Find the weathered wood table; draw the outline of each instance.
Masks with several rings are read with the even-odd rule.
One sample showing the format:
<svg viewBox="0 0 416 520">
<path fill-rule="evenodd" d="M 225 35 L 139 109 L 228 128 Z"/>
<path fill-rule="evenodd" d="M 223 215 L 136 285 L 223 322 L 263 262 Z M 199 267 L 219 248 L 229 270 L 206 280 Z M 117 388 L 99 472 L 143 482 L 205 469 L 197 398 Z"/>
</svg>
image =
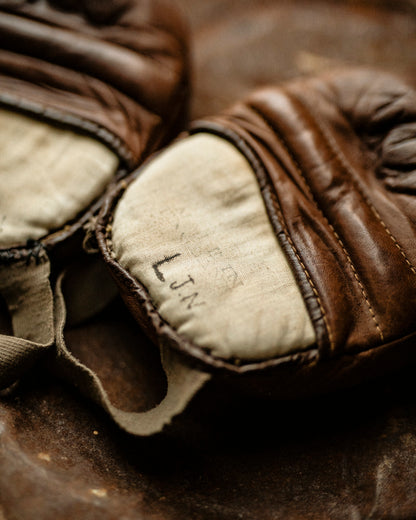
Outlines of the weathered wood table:
<svg viewBox="0 0 416 520">
<path fill-rule="evenodd" d="M 0 400 L 0 520 L 92 519 L 159 520 L 314 519 L 416 519 L 416 401 L 415 366 L 407 366 L 404 370 L 353 389 L 306 401 L 287 403 L 270 403 L 243 400 L 227 405 L 207 402 L 202 395 L 180 421 L 176 421 L 166 436 L 148 440 L 135 439 L 119 431 L 100 410 L 84 400 L 74 389 L 46 375 L 26 380 L 15 393 Z M 218 111 L 255 87 L 336 66 L 356 64 L 375 66 L 416 78 L 416 1 L 244 0 L 180 0 L 190 20 L 194 53 L 194 92 L 192 112 L 193 118 Z M 141 410 L 163 396 L 164 381 L 155 349 L 148 342 L 118 300 L 94 321 L 67 332 L 68 342 L 75 353 L 101 375 L 115 403 L 129 410 Z"/>
</svg>

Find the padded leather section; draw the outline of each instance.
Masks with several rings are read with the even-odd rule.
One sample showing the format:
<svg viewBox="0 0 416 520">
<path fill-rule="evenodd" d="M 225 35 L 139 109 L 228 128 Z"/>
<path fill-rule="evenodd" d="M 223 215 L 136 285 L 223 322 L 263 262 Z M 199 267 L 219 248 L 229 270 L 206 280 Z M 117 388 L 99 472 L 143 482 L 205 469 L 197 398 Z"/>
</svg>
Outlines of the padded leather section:
<svg viewBox="0 0 416 520">
<path fill-rule="evenodd" d="M 188 65 L 187 32 L 182 19 L 172 2 L 161 0 L 107 0 L 101 3 L 94 0 L 23 0 L 16 1 L 0 0 L 0 101 L 9 105 L 21 107 L 25 110 L 45 114 L 46 118 L 54 118 L 76 127 L 81 126 L 85 132 L 96 135 L 114 149 L 131 168 L 159 145 L 174 135 L 182 121 L 187 107 L 188 87 Z"/>
<path fill-rule="evenodd" d="M 296 272 L 316 330 L 318 347 L 327 355 L 338 355 L 376 348 L 414 334 L 416 321 L 416 202 L 415 194 L 416 91 L 406 82 L 389 74 L 365 69 L 347 69 L 329 72 L 324 75 L 258 90 L 223 114 L 197 123 L 193 131 L 213 131 L 232 140 L 242 149 L 255 152 L 254 168 L 270 196 L 265 198 L 276 230 Z"/>
<path fill-rule="evenodd" d="M 123 195 L 116 208 L 112 228 L 112 247 L 118 262 L 146 287 L 161 316 L 183 336 L 221 358 L 238 358 L 244 360 L 266 359 L 299 351 L 314 343 L 315 335 L 309 316 L 291 270 L 270 224 L 255 175 L 247 161 L 237 149 L 225 140 L 208 134 L 199 134 L 178 142 L 149 164 Z"/>
<path fill-rule="evenodd" d="M 100 142 L 89 137 L 55 127 L 13 112 L 0 109 L 0 247 L 6 248 L 11 246 L 24 244 L 28 239 L 38 239 L 61 227 L 84 211 L 104 190 L 113 177 L 118 165 L 118 157 Z"/>
</svg>

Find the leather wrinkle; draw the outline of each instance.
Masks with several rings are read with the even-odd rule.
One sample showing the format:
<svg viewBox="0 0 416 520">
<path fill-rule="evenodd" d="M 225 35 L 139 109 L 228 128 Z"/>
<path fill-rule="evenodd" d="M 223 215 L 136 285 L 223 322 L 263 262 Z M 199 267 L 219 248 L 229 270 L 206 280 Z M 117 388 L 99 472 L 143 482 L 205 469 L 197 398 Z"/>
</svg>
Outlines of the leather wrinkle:
<svg viewBox="0 0 416 520">
<path fill-rule="evenodd" d="M 283 204 L 284 214 L 290 210 L 289 231 L 296 239 L 297 235 L 296 224 L 296 216 L 298 211 L 304 212 L 309 218 L 309 223 L 305 222 L 306 230 L 311 229 L 318 240 L 322 240 L 321 249 L 326 245 L 328 253 L 325 257 L 317 258 L 322 264 L 323 270 L 316 280 L 317 266 L 313 267 L 311 274 L 314 280 L 318 282 L 318 289 L 329 310 L 329 318 L 331 323 L 335 328 L 335 342 L 338 348 L 347 348 L 353 350 L 362 349 L 367 342 L 374 343 L 388 341 L 397 337 L 400 332 L 400 327 L 394 313 L 398 302 L 406 299 L 399 286 L 393 285 L 395 276 L 394 261 L 394 249 L 398 251 L 397 245 L 393 246 L 392 239 L 386 235 L 386 227 L 378 228 L 378 222 L 372 219 L 373 212 L 362 199 L 362 189 L 357 193 L 355 186 L 359 180 L 354 178 L 350 179 L 351 173 L 343 172 L 343 166 L 339 172 L 346 183 L 344 193 L 348 196 L 340 207 L 340 211 L 344 212 L 353 210 L 351 214 L 354 226 L 349 230 L 348 220 L 343 224 L 341 220 L 342 216 L 334 206 L 335 214 L 334 229 L 338 237 L 334 233 L 328 226 L 328 232 L 332 235 L 333 241 L 325 231 L 321 219 L 312 207 L 303 207 L 303 201 L 298 209 L 294 204 L 297 196 L 294 190 L 292 194 L 295 198 L 287 206 Z M 285 154 L 276 146 L 277 140 L 260 122 L 249 113 L 254 108 L 258 107 L 262 119 L 280 125 L 279 121 L 283 124 L 285 137 L 295 139 L 294 151 L 297 150 L 296 142 L 298 133 L 305 124 L 306 114 L 302 113 L 293 117 L 295 124 L 291 124 L 286 119 L 290 114 L 289 105 L 283 104 L 279 109 L 279 102 L 275 103 L 273 99 L 273 90 L 266 90 L 266 95 L 262 94 L 249 98 L 241 104 L 237 104 L 224 114 L 225 119 L 222 123 L 221 118 L 212 118 L 220 121 L 225 129 L 219 129 L 218 133 L 226 134 L 232 125 L 235 131 L 243 141 L 248 139 L 255 148 L 266 170 L 271 168 L 270 173 L 275 169 L 277 176 L 273 175 L 273 182 L 277 182 L 276 186 L 281 193 L 285 193 L 285 184 L 280 185 L 280 177 L 284 183 L 287 176 L 290 183 L 296 178 L 291 170 L 282 175 L 277 173 L 281 168 Z M 359 160 L 358 166 L 363 168 L 364 177 L 362 182 L 366 181 L 377 185 L 372 174 L 374 165 L 365 154 L 365 148 L 359 146 L 359 138 L 357 134 L 357 143 L 346 124 L 350 122 L 339 118 L 334 108 L 338 109 L 339 102 L 334 102 L 333 97 L 324 90 L 322 100 L 329 102 L 328 122 L 334 118 L 335 126 L 334 130 L 340 132 L 340 138 L 354 139 L 351 143 L 351 150 L 357 154 L 351 157 Z M 317 151 L 323 153 L 326 148 L 325 155 L 330 152 L 332 175 L 336 174 L 340 159 L 326 142 L 325 148 L 320 147 L 322 140 L 317 131 L 310 132 L 305 130 L 319 147 Z M 369 230 L 375 229 L 367 238 L 364 233 L 363 238 L 368 240 L 362 255 L 357 248 L 356 239 L 362 235 L 355 235 L 370 226 Z M 311 235 L 299 235 L 302 256 L 307 254 L 308 240 L 314 241 Z M 406 330 L 411 330 L 411 320 L 409 316 L 404 315 L 399 321 Z M 336 291 L 328 277 L 332 273 L 336 276 L 342 292 Z M 316 160 L 319 166 L 319 154 L 315 156 L 304 156 L 310 166 Z M 344 250 L 340 247 L 339 240 L 347 232 L 347 248 L 343 242 Z M 274 147 L 278 158 L 279 167 L 269 152 Z M 349 256 L 355 270 L 355 274 L 346 262 L 346 251 Z M 305 257 L 310 269 L 313 265 L 314 257 Z M 384 191 L 380 187 L 377 196 L 383 197 Z M 351 190 L 351 202 L 355 205 L 349 207 L 349 190 Z M 360 210 L 355 220 L 354 214 L 354 207 Z M 307 151 L 305 142 L 299 141 L 299 145 L 303 142 L 303 152 Z M 379 327 L 382 331 L 382 337 L 371 312 L 372 311 Z M 392 210 L 397 205 L 397 201 L 391 201 Z M 342 225 L 342 234 L 337 229 L 338 223 Z M 335 192 L 330 197 L 335 205 Z M 323 92 L 318 89 L 317 101 Z M 371 268 L 374 264 L 374 272 L 376 276 L 372 275 Z M 334 255 L 334 262 L 330 258 L 331 251 Z M 279 88 L 277 92 L 281 95 L 283 89 Z M 400 271 L 405 278 L 404 267 Z M 367 326 L 365 322 L 367 314 L 369 321 Z M 382 297 L 387 290 L 388 298 Z M 372 256 L 372 246 L 376 248 Z M 299 186 L 303 184 L 298 182 L 294 187 Z M 361 289 L 358 283 L 357 275 L 361 284 Z M 352 290 L 345 293 L 349 286 Z M 292 260 L 292 264 L 296 272 L 296 267 Z M 389 214 L 388 206 L 384 209 Z M 354 221 L 358 224 L 359 228 L 355 226 Z M 346 269 L 342 267 L 345 261 Z M 387 276 L 385 282 L 382 276 Z M 335 304 L 334 311 L 331 302 Z M 266 105 L 262 102 L 267 99 Z M 391 247 L 387 245 L 390 240 Z M 311 140 L 312 150 L 314 145 Z M 324 115 L 326 109 L 324 104 Z M 358 262 L 356 266 L 354 259 Z M 371 224 L 372 220 L 376 225 Z M 362 289 L 365 293 L 365 299 Z"/>
<path fill-rule="evenodd" d="M 310 106 L 306 107 L 305 104 L 306 102 L 296 98 L 298 102 L 302 105 L 304 109 L 310 112 L 313 111 L 313 117 L 320 131 L 324 143 L 327 144 L 334 153 L 336 158 L 341 166 L 350 174 L 350 177 L 355 187 L 373 213 L 376 218 L 382 226 L 387 234 L 394 244 L 399 250 L 402 256 L 412 273 L 416 275 L 416 268 L 408 258 L 404 250 L 396 238 L 385 223 L 369 197 L 364 191 L 357 180 L 357 174 L 349 163 L 328 131 L 326 130 L 325 125 L 320 117 Z M 351 128 L 354 129 L 353 125 L 350 124 Z"/>
<path fill-rule="evenodd" d="M 364 179 L 371 183 L 373 178 L 374 168 L 374 164 L 362 164 L 364 178 L 361 182 L 361 176 L 357 179 L 358 171 L 354 170 L 347 160 L 344 152 L 339 153 L 339 145 L 335 139 L 335 135 L 329 134 L 330 140 L 333 144 L 335 151 L 338 151 L 336 158 L 346 170 L 351 178 L 351 183 L 363 199 L 360 205 L 363 210 L 367 206 L 372 216 L 379 217 L 373 221 L 381 226 L 374 226 L 373 237 L 379 236 L 378 241 L 375 237 L 375 243 L 380 248 L 384 243 L 384 262 L 386 262 L 386 269 L 385 273 L 390 279 L 386 288 L 387 293 L 380 292 L 384 282 L 381 278 L 377 281 L 377 278 L 372 277 L 371 272 L 365 269 L 364 272 L 366 277 L 370 276 L 369 280 L 370 284 L 369 288 L 373 292 L 374 296 L 373 302 L 379 309 L 380 315 L 383 316 L 383 323 L 388 330 L 387 335 L 395 338 L 399 332 L 397 320 L 394 316 L 395 309 L 393 304 L 394 300 L 394 294 L 400 298 L 401 289 L 396 289 L 394 293 L 390 290 L 400 286 L 394 285 L 390 285 L 394 283 L 394 263 L 391 262 L 396 256 L 393 250 L 400 251 L 400 261 L 398 253 L 396 262 L 403 265 L 403 269 L 410 270 L 413 276 L 415 273 L 412 265 L 406 254 L 405 250 L 388 227 L 380 215 L 374 204 L 366 194 L 366 185 L 361 187 L 362 182 L 365 183 Z M 399 107 L 402 119 L 408 122 L 409 116 L 406 112 L 406 108 Z M 409 320 L 410 316 L 404 318 L 403 325 L 407 328 L 412 325 Z M 390 200 L 388 197 L 387 201 L 392 207 L 397 206 L 397 200 Z M 375 195 L 383 197 L 384 191 L 380 188 L 380 192 L 374 191 Z M 304 100 L 313 112 L 315 107 L 310 107 L 311 103 L 309 100 Z M 378 137 L 381 142 L 385 142 L 385 135 Z M 393 242 L 394 247 L 389 248 L 388 241 Z M 402 276 L 406 277 L 405 271 L 401 269 Z M 386 238 L 383 242 L 381 234 L 384 234 Z M 412 287 L 416 284 L 408 280 Z M 387 216 L 390 209 L 386 206 Z M 388 115 L 392 115 L 393 109 L 391 109 Z M 371 259 L 369 266 L 375 260 L 375 256 L 373 261 Z M 324 125 L 324 131 L 329 129 Z M 380 271 L 378 276 L 382 276 L 382 271 Z M 374 266 L 377 272 L 377 266 L 375 263 Z M 383 205 L 383 198 L 381 198 L 381 202 Z M 365 119 L 362 124 L 365 126 Z M 359 257 L 361 262 L 364 259 Z M 321 122 L 321 126 L 326 124 Z M 388 265 L 392 266 L 387 269 Z M 384 305 L 384 300 L 387 303 Z"/>
<path fill-rule="evenodd" d="M 227 135 L 231 142 L 238 147 L 249 161 L 258 180 L 262 192 L 269 218 L 271 222 L 277 239 L 287 253 L 287 249 L 281 239 L 280 232 L 284 234 L 285 240 L 295 257 L 298 264 L 302 270 L 311 289 L 313 297 L 320 311 L 320 317 L 316 317 L 311 311 L 308 298 L 305 294 L 303 296 L 316 332 L 317 338 L 320 345 L 320 353 L 323 354 L 326 350 L 326 339 L 329 343 L 329 350 L 334 352 L 335 346 L 332 332 L 323 303 L 321 299 L 311 276 L 305 264 L 302 260 L 299 252 L 291 237 L 279 202 L 279 198 L 276 187 L 259 160 L 255 151 L 250 148 L 246 138 L 242 140 L 238 133 L 233 135 L 228 128 Z M 264 143 L 274 158 L 281 166 L 283 170 L 287 170 L 281 163 L 281 159 L 277 156 L 274 150 Z M 319 340 L 322 336 L 319 330 L 320 319 L 322 319 L 324 325 L 326 338 Z M 257 113 L 256 108 L 250 105 L 250 107 L 263 121 L 270 128 L 261 113 Z M 271 209 L 265 196 L 265 189 L 268 188 L 268 193 L 272 207 Z M 278 220 L 279 226 L 277 227 L 275 221 L 275 216 Z M 256 157 L 254 161 L 253 153 Z"/>
<path fill-rule="evenodd" d="M 274 210 L 278 218 L 286 239 L 295 255 L 297 260 L 307 279 L 315 298 L 317 304 L 318 304 L 325 327 L 328 338 L 330 351 L 334 351 L 335 347 L 333 336 L 330 324 L 327 317 L 327 313 L 311 276 L 305 264 L 302 260 L 298 250 L 291 237 L 285 221 L 285 218 L 281 209 L 279 201 L 279 196 L 276 190 L 276 187 L 263 168 L 265 178 L 267 177 L 270 188 L 270 196 L 272 200 Z M 295 167 L 296 167 L 301 178 L 305 183 L 308 192 L 312 195 L 311 190 L 300 168 L 297 167 L 297 163 L 284 139 L 279 131 L 267 121 L 263 114 L 252 104 L 249 107 L 263 122 L 267 127 L 271 129 L 278 139 L 288 155 L 294 162 Z M 270 152 L 283 169 L 286 170 L 280 158 L 273 149 L 266 144 Z M 311 316 L 313 323 L 317 321 Z"/>
<path fill-rule="evenodd" d="M 289 148 L 287 151 L 291 156 L 299 173 L 304 179 L 311 197 L 316 207 L 321 214 L 325 222 L 334 235 L 340 246 L 344 254 L 348 264 L 359 287 L 363 298 L 366 303 L 369 312 L 380 337 L 381 341 L 384 341 L 384 336 L 363 283 L 361 280 L 350 254 L 347 249 L 342 239 L 332 223 L 329 220 L 322 207 L 318 202 L 310 186 L 298 161 Z M 312 123 L 318 124 L 315 120 L 316 116 L 314 113 L 313 116 L 302 101 L 292 93 L 291 95 L 287 92 L 284 93 L 293 103 L 293 100 L 300 104 L 303 110 L 307 112 Z M 328 136 L 325 135 L 319 125 L 318 126 L 322 137 L 322 141 L 327 147 L 327 149 L 334 152 L 334 155 L 341 167 L 346 168 L 339 157 L 337 150 L 334 150 L 328 141 Z"/>
<path fill-rule="evenodd" d="M 166 74 L 175 76 L 180 74 L 176 67 L 169 66 L 165 60 L 157 59 L 153 54 L 151 49 L 131 49 L 111 41 L 101 40 L 87 34 L 81 34 L 65 29 L 48 26 L 46 29 L 41 23 L 33 32 L 38 33 L 38 38 L 44 38 L 45 29 L 48 31 L 48 47 L 51 48 L 51 39 L 55 39 L 60 48 L 59 54 L 50 51 L 47 56 L 50 62 L 62 67 L 62 52 L 64 51 L 66 63 L 64 69 L 71 65 L 71 60 L 75 59 L 77 63 L 78 74 L 83 69 L 83 76 L 87 70 L 89 76 L 92 71 L 90 66 L 94 65 L 96 79 L 109 83 L 118 90 L 133 99 L 137 98 L 137 81 L 134 79 L 130 86 L 129 78 L 125 75 L 120 73 L 120 64 L 125 61 L 124 65 L 129 71 L 130 76 L 132 66 L 141 68 L 146 67 L 145 62 L 151 62 L 158 68 L 157 73 L 161 75 L 160 66 L 166 68 Z M 16 49 L 21 55 L 23 50 L 26 56 L 45 60 L 44 52 L 46 48 L 43 43 L 39 49 L 33 45 L 29 48 L 32 52 L 28 54 L 28 49 L 16 36 L 16 31 L 22 22 L 16 15 L 3 15 L 0 19 L 0 26 L 5 25 L 5 17 L 15 18 L 15 21 L 11 20 L 10 25 L 11 38 L 2 38 L 2 45 L 12 51 Z M 78 59 L 81 46 L 87 48 L 89 53 L 93 53 L 95 61 L 101 54 L 105 55 L 105 67 L 96 68 L 88 54 L 88 61 L 84 63 Z M 108 59 L 112 55 L 117 64 L 118 74 L 116 75 L 108 69 Z M 68 46 L 62 47 L 62 30 L 66 33 Z M 27 24 L 32 27 L 38 23 L 28 19 Z M 152 103 L 150 107 L 159 113 L 158 107 Z M 22 34 L 27 35 L 27 28 L 22 27 Z M 71 58 L 71 51 L 75 50 L 75 55 Z M 4 32 L 6 27 L 2 27 L 2 35 Z M 173 59 L 178 60 L 179 56 L 174 58 L 169 55 Z M 165 80 L 170 83 L 170 77 Z M 95 47 L 97 52 L 92 52 Z M 146 73 L 152 72 L 146 69 Z M 158 77 L 158 83 L 162 79 Z M 146 104 L 150 102 L 147 98 Z"/>
<path fill-rule="evenodd" d="M 258 114 L 268 127 L 269 128 L 273 131 L 273 134 L 279 133 L 281 132 L 277 132 L 277 129 L 270 126 L 265 118 L 261 112 Z M 383 342 L 384 338 L 384 337 L 380 335 L 380 333 L 376 326 L 375 329 L 376 331 L 377 329 L 377 334 L 382 340 Z M 367 308 L 368 308 L 369 304 L 368 298 L 366 299 L 363 298 L 363 302 L 364 301 Z M 251 105 L 249 105 L 249 108 L 252 110 L 256 108 Z M 345 246 L 343 251 L 344 257 L 346 252 Z M 369 310 L 371 318 L 373 321 L 373 317 L 370 311 Z M 286 143 L 286 149 L 287 147 L 290 151 L 290 148 Z M 336 238 L 337 243 L 339 243 L 339 239 Z M 257 137 L 259 137 L 258 132 L 256 132 Z M 305 178 L 303 182 L 307 182 Z M 356 281 L 356 277 L 354 274 L 354 278 Z M 330 232 L 333 234 L 333 231 Z M 319 208 L 318 206 L 318 209 L 320 212 Z"/>
<path fill-rule="evenodd" d="M 334 228 L 329 222 L 316 200 L 310 185 L 307 180 L 299 163 L 282 134 L 275 124 L 267 120 L 265 116 L 251 103 L 249 107 L 272 131 L 279 141 L 290 158 L 299 175 L 304 182 L 304 187 L 308 193 L 311 200 L 322 216 L 327 225 L 331 230 L 339 243 L 351 266 L 355 277 L 360 286 L 362 291 L 366 292 L 361 282 L 349 256 L 339 236 L 336 232 Z M 306 275 L 320 307 L 327 331 L 330 345 L 331 352 L 335 349 L 334 341 L 330 325 L 320 297 L 313 280 L 299 254 L 293 241 L 290 236 L 289 232 L 286 227 L 285 232 L 298 261 Z M 285 219 L 279 207 L 275 205 L 275 209 L 280 215 L 280 219 Z M 371 305 L 365 295 L 365 300 L 371 310 Z M 279 157 L 275 155 L 276 160 L 283 166 Z M 372 309 L 370 312 L 373 318 L 374 316 Z M 379 328 L 377 322 L 376 323 L 378 330 Z M 274 153 L 270 147 L 268 148 Z M 276 193 L 274 197 L 276 201 Z M 381 339 L 383 339 L 382 332 Z"/>
</svg>

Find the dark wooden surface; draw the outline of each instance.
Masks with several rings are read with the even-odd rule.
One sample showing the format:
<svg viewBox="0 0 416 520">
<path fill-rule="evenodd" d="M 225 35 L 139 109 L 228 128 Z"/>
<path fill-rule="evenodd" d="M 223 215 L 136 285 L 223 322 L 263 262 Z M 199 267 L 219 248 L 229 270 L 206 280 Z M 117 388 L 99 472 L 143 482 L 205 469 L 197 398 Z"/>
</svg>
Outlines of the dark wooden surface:
<svg viewBox="0 0 416 520">
<path fill-rule="evenodd" d="M 415 367 L 407 366 L 399 373 L 391 374 L 363 386 L 306 401 L 272 403 L 243 399 L 213 402 L 203 393 L 164 436 L 148 440 L 136 439 L 119 431 L 100 410 L 86 401 L 75 390 L 44 373 L 29 378 L 0 402 L 0 520 L 98 519 L 149 520 L 323 519 L 342 520 L 416 518 L 416 408 Z M 192 112 L 194 117 L 216 112 L 257 86 L 317 71 L 332 66 L 355 64 L 375 66 L 416 77 L 416 4 L 412 2 L 217 0 L 180 0 L 189 18 L 193 36 L 195 85 Z M 91 322 L 67 331 L 67 340 L 74 352 L 101 375 L 114 402 L 128 410 L 142 410 L 162 397 L 165 383 L 156 353 L 118 300 Z"/>
<path fill-rule="evenodd" d="M 416 73 L 415 46 L 416 0 L 409 0 L 210 0 L 179 0 L 191 24 L 193 37 L 195 85 L 193 103 L 193 116 L 198 117 L 219 111 L 257 87 L 320 71 L 326 68 L 359 65 L 377 67 L 414 77 Z"/>
</svg>

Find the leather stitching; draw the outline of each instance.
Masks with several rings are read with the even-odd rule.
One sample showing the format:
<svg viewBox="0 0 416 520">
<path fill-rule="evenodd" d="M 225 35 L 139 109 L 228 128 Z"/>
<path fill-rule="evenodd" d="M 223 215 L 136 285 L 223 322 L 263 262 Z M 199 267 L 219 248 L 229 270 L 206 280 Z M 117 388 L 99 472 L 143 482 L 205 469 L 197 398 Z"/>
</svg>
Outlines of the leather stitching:
<svg viewBox="0 0 416 520">
<path fill-rule="evenodd" d="M 412 273 L 416 275 L 416 268 L 408 258 L 403 248 L 383 220 L 375 207 L 369 198 L 364 192 L 359 184 L 356 180 L 356 173 L 350 165 L 334 139 L 326 129 L 325 125 L 322 120 L 317 114 L 313 113 L 314 117 L 323 137 L 327 140 L 328 145 L 344 169 L 349 172 L 356 188 L 376 218 L 382 226 L 391 240 L 398 249 L 402 257 Z M 305 106 L 305 102 L 301 102 L 298 98 L 296 98 L 301 105 L 312 115 L 312 108 L 308 106 Z"/>
<path fill-rule="evenodd" d="M 294 166 L 297 172 L 303 180 L 308 193 L 315 206 L 330 229 L 338 242 L 347 260 L 349 266 L 357 282 L 372 319 L 378 332 L 381 341 L 384 341 L 384 336 L 376 317 L 373 309 L 365 289 L 360 279 L 350 256 L 346 249 L 344 244 L 341 238 L 320 207 L 304 174 L 298 161 L 292 152 L 278 129 L 261 114 L 254 106 L 249 107 L 255 112 L 274 133 L 282 146 L 291 159 Z M 285 94 L 290 98 L 290 97 L 286 92 Z"/>
<path fill-rule="evenodd" d="M 275 211 L 284 232 L 287 240 L 293 251 L 299 263 L 302 268 L 315 297 L 321 312 L 322 316 L 327 332 L 330 345 L 330 350 L 334 352 L 335 348 L 334 341 L 332 331 L 328 319 L 318 292 L 312 279 L 305 265 L 302 260 L 292 239 L 285 225 L 284 218 L 279 204 L 275 192 L 271 190 L 270 195 L 272 199 Z"/>
<path fill-rule="evenodd" d="M 282 230 L 306 277 L 314 295 L 320 310 L 327 334 L 331 352 L 335 350 L 335 345 L 331 328 L 321 299 L 312 278 L 300 256 L 300 255 L 291 237 L 286 225 L 285 220 L 278 201 L 277 195 L 275 192 L 275 187 L 273 183 L 269 181 L 269 185 L 271 185 L 273 191 L 270 191 L 270 195 L 272 199 L 275 212 L 279 220 Z M 264 122 L 274 133 L 276 133 L 269 123 L 265 119 L 263 115 L 254 107 L 250 105 L 250 107 Z M 257 170 L 256 166 L 251 163 L 252 167 Z M 304 178 L 302 174 L 300 175 Z"/>
<path fill-rule="evenodd" d="M 294 161 L 299 174 L 304 178 L 309 193 L 317 208 L 318 209 L 336 238 L 344 253 L 353 274 L 358 284 L 371 316 L 379 335 L 381 341 L 384 341 L 384 335 L 379 324 L 365 288 L 359 276 L 351 258 L 341 238 L 333 226 L 329 221 L 318 204 L 307 181 L 302 172 L 299 163 L 284 143 L 283 144 Z M 314 112 L 313 117 L 307 106 L 296 96 L 294 96 L 295 99 L 310 116 L 318 126 L 324 141 L 330 151 L 334 153 L 340 164 L 346 170 L 353 176 L 353 173 L 346 163 L 341 158 L 335 143 L 333 143 L 331 147 L 330 136 L 324 129 L 319 117 Z M 364 196 L 355 183 L 354 184 L 362 196 Z M 292 96 L 285 94 L 290 98 Z"/>
</svg>

